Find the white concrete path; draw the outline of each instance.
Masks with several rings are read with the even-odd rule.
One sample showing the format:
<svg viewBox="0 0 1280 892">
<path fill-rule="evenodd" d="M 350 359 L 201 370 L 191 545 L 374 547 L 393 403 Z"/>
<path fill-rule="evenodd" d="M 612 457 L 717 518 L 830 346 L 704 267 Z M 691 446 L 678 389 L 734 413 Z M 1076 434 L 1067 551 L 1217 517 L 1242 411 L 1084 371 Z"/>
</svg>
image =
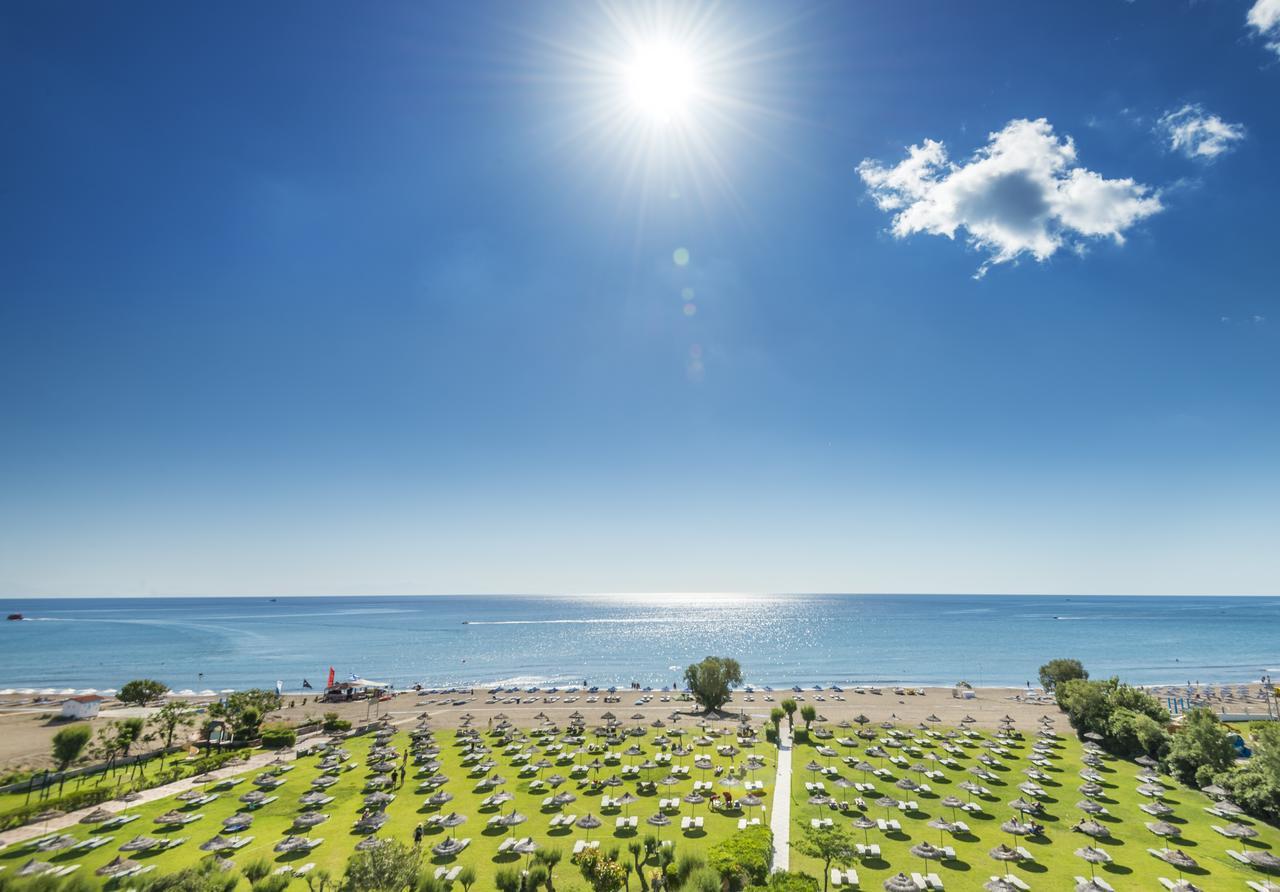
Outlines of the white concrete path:
<svg viewBox="0 0 1280 892">
<path fill-rule="evenodd" d="M 770 817 L 770 826 L 773 836 L 773 871 L 789 870 L 790 813 L 791 807 L 792 742 L 791 731 L 780 727 L 774 795 Z"/>
</svg>

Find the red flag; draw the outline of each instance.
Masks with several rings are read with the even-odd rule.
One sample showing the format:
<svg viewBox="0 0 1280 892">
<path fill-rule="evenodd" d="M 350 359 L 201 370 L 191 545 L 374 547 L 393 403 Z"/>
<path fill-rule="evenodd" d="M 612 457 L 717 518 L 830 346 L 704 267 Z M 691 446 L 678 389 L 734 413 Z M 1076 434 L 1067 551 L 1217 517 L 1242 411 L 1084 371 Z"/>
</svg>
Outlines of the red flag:
<svg viewBox="0 0 1280 892">
<path fill-rule="evenodd" d="M 333 667 L 329 667 L 328 676 L 327 687 L 332 687 L 334 683 L 334 675 L 335 675 Z"/>
</svg>

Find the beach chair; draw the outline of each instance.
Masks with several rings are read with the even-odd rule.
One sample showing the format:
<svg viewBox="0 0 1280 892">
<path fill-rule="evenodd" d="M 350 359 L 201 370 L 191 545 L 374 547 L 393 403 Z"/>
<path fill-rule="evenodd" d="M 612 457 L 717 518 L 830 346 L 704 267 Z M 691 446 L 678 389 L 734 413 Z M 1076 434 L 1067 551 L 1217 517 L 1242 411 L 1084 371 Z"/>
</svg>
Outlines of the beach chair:
<svg viewBox="0 0 1280 892">
<path fill-rule="evenodd" d="M 681 830 L 686 832 L 691 829 L 692 823 L 692 818 L 688 816 L 681 817 L 680 826 Z"/>
<path fill-rule="evenodd" d="M 1244 854 L 1238 851 L 1232 850 L 1227 850 L 1226 854 L 1240 863 L 1248 865 L 1250 862 Z"/>
<path fill-rule="evenodd" d="M 930 873 L 926 875 L 926 881 L 930 889 L 937 890 L 944 890 L 944 885 L 942 880 L 938 873 Z"/>
<path fill-rule="evenodd" d="M 838 886 L 843 885 L 843 871 L 837 868 L 831 868 L 830 873 L 830 886 Z"/>
<path fill-rule="evenodd" d="M 743 818 L 738 820 L 737 825 L 737 829 L 740 831 L 745 830 L 747 826 L 747 822 L 745 818 Z"/>
<path fill-rule="evenodd" d="M 574 855 L 579 855 L 586 847 L 587 840 L 578 839 L 580 840 L 575 841 L 572 851 Z"/>
<path fill-rule="evenodd" d="M 954 848 L 950 846 L 940 848 L 944 855 L 944 859 L 942 860 L 952 861 L 956 860 L 956 852 Z"/>
<path fill-rule="evenodd" d="M 913 872 L 910 875 L 912 881 L 918 890 L 928 890 L 928 885 L 922 874 Z"/>
<path fill-rule="evenodd" d="M 1031 862 L 1035 862 L 1035 855 L 1023 846 L 1017 846 L 1015 850 L 1021 860 Z"/>
<path fill-rule="evenodd" d="M 964 821 L 956 821 L 953 825 L 953 834 L 970 834 L 970 828 Z"/>
</svg>

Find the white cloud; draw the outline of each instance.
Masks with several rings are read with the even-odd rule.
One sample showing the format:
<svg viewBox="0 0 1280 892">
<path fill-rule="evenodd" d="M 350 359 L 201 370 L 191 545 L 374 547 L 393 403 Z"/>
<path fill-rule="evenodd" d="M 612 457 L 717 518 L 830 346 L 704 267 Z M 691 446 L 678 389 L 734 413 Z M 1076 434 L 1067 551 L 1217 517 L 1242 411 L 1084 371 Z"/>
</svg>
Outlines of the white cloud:
<svg viewBox="0 0 1280 892">
<path fill-rule="evenodd" d="M 1043 262 L 1061 248 L 1081 251 L 1088 239 L 1108 237 L 1122 244 L 1124 230 L 1163 208 L 1158 194 L 1131 179 L 1109 179 L 1076 164 L 1076 148 L 1070 137 L 1059 138 L 1045 119 L 1032 120 L 1018 119 L 989 135 L 989 143 L 960 164 L 949 160 L 944 143 L 930 139 L 908 149 L 907 159 L 888 167 L 868 158 L 857 169 L 879 209 L 894 213 L 891 232 L 900 239 L 919 232 L 952 238 L 962 229 L 969 244 L 990 255 L 978 271 L 980 277 L 990 265 L 1012 261 L 1026 253 Z"/>
<path fill-rule="evenodd" d="M 1247 13 L 1247 22 L 1260 36 L 1266 40 L 1268 47 L 1280 55 L 1280 0 L 1257 0 Z"/>
<path fill-rule="evenodd" d="M 1244 125 L 1226 122 L 1216 115 L 1208 113 L 1200 104 L 1187 104 L 1178 110 L 1165 113 L 1158 121 L 1158 131 L 1168 139 L 1170 148 L 1188 157 L 1203 160 L 1212 160 L 1231 149 L 1246 136 Z"/>
</svg>

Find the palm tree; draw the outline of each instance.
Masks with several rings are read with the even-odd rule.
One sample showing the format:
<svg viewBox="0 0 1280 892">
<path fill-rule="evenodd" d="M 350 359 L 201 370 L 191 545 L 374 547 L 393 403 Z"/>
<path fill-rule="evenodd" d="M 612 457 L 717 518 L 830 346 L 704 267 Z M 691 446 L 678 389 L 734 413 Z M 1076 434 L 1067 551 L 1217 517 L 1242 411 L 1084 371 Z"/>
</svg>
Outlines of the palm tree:
<svg viewBox="0 0 1280 892">
<path fill-rule="evenodd" d="M 537 862 L 545 867 L 547 872 L 547 876 L 546 885 L 549 892 L 554 892 L 554 882 L 553 873 L 554 869 L 562 859 L 563 855 L 562 851 L 558 848 L 553 848 L 540 849 L 536 851 L 534 857 Z"/>
<path fill-rule="evenodd" d="M 795 700 L 790 698 L 786 698 L 781 703 L 781 707 L 785 712 L 787 716 L 789 728 L 793 730 L 794 724 L 794 714 L 797 709 L 797 704 Z"/>
</svg>

